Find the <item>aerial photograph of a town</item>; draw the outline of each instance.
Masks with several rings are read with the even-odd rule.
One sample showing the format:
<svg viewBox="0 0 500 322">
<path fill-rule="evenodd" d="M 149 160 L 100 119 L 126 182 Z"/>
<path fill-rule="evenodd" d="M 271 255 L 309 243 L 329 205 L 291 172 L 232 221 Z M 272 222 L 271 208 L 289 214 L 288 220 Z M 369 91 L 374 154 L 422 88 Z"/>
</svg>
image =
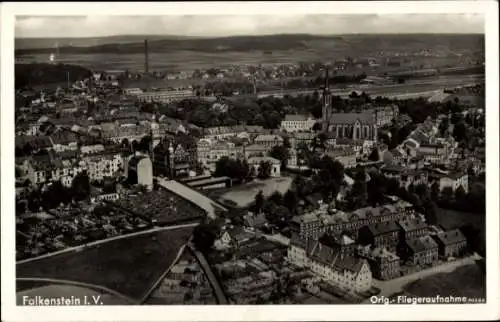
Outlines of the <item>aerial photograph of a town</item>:
<svg viewBox="0 0 500 322">
<path fill-rule="evenodd" d="M 16 16 L 15 28 L 15 240 L 17 305 L 151 305 L 390 304 L 427 303 L 486 303 L 485 92 L 485 36 L 482 16 L 454 14 L 396 15 L 323 15 L 280 18 L 276 16 Z"/>
</svg>

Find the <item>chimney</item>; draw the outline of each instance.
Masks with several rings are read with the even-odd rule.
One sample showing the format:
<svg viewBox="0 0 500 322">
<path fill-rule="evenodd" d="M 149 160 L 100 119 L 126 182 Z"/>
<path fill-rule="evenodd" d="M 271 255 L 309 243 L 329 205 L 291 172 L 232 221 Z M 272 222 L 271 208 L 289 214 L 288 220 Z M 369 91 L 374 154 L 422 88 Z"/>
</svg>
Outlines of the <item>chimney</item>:
<svg viewBox="0 0 500 322">
<path fill-rule="evenodd" d="M 145 60 L 144 65 L 144 73 L 147 74 L 149 73 L 149 64 L 148 47 L 148 41 L 146 38 L 144 41 L 144 50 Z"/>
</svg>

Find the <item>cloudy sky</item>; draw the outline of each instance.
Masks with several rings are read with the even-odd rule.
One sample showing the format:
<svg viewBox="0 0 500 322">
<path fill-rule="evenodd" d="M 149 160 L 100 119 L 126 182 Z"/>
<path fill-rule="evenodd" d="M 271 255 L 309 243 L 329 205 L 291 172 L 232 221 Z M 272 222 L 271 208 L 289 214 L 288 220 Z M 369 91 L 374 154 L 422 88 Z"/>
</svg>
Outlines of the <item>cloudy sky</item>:
<svg viewBox="0 0 500 322">
<path fill-rule="evenodd" d="M 208 36 L 253 35 L 288 33 L 333 34 L 368 33 L 484 33 L 484 19 L 483 15 L 463 14 L 386 14 L 379 15 L 248 15 L 205 16 L 201 15 L 181 16 L 87 16 L 69 17 L 29 16 L 17 17 L 15 27 L 16 37 L 22 38 L 33 37 L 94 37 L 116 35 L 155 35 Z"/>
</svg>

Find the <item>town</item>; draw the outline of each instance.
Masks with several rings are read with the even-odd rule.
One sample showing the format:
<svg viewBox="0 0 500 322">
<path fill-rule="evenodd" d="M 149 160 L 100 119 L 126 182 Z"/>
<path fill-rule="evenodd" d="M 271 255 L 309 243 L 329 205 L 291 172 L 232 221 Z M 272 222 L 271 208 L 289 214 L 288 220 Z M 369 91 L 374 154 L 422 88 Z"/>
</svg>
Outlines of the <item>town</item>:
<svg viewBox="0 0 500 322">
<path fill-rule="evenodd" d="M 57 63 L 57 55 L 41 65 L 47 75 L 63 74 L 63 85 L 16 87 L 15 165 L 16 191 L 16 249 L 18 290 L 22 295 L 43 279 L 70 280 L 95 286 L 120 294 L 118 301 L 139 304 L 327 304 L 366 303 L 371 296 L 433 296 L 431 287 L 422 285 L 427 278 L 484 263 L 485 171 L 485 118 L 484 79 L 463 77 L 464 83 L 446 77 L 445 69 L 455 70 L 453 66 L 414 69 L 402 74 L 371 76 L 362 68 L 377 69 L 380 65 L 375 59 L 351 58 L 333 63 L 298 63 L 296 69 L 282 66 L 226 70 L 216 69 L 171 75 L 149 70 L 148 42 L 144 42 L 144 72 L 91 70 Z M 203 85 L 158 88 L 158 79 L 174 80 L 198 78 Z M 412 80 L 422 73 L 442 73 L 444 81 L 425 80 L 424 91 Z M 484 287 L 472 286 L 462 294 L 485 297 Z M 425 51 L 405 55 L 405 59 L 433 56 Z M 242 81 L 218 82 L 229 74 L 246 79 Z M 484 66 L 480 59 L 469 62 L 476 72 Z M 399 63 L 386 59 L 385 65 L 400 67 Z M 438 292 L 441 296 L 450 290 L 443 286 Z"/>
</svg>

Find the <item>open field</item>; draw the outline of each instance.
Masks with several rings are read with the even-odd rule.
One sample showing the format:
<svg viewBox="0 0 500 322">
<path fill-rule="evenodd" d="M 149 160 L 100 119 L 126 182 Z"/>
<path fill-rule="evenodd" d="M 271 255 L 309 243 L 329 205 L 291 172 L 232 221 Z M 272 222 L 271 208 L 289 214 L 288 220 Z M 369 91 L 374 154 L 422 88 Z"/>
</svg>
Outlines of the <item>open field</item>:
<svg viewBox="0 0 500 322">
<path fill-rule="evenodd" d="M 486 275 L 477 264 L 473 264 L 457 268 L 457 269 L 452 272 L 433 275 L 410 283 L 404 287 L 405 291 L 416 296 L 450 296 L 476 298 L 485 298 L 486 294 Z"/>
<path fill-rule="evenodd" d="M 80 251 L 69 252 L 24 263 L 17 265 L 17 278 L 46 278 L 86 283 L 98 286 L 102 286 L 120 293 L 131 298 L 139 300 L 146 295 L 149 290 L 176 258 L 181 247 L 185 244 L 192 234 L 193 228 L 189 227 L 173 230 L 157 231 L 147 234 L 114 240 L 97 245 L 89 246 Z"/>
<path fill-rule="evenodd" d="M 227 192 L 221 194 L 219 200 L 225 199 L 230 200 L 238 205 L 238 207 L 245 207 L 252 203 L 255 197 L 261 189 L 265 197 L 269 196 L 276 191 L 278 191 L 283 194 L 289 189 L 292 183 L 293 179 L 290 177 L 280 177 L 278 178 L 272 178 L 262 181 L 257 181 L 245 184 L 232 188 Z"/>
</svg>

